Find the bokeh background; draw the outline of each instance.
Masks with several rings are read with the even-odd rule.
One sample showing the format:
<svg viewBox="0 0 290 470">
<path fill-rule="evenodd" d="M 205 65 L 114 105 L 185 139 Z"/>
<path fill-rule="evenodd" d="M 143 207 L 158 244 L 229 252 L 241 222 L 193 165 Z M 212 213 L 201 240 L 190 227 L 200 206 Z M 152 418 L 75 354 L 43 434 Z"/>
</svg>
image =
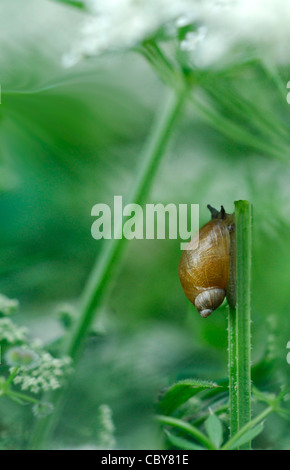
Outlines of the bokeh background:
<svg viewBox="0 0 290 470">
<path fill-rule="evenodd" d="M 82 62 L 71 69 L 63 69 L 61 58 L 71 46 L 82 20 L 80 13 L 47 0 L 0 0 L 0 78 L 2 94 L 0 109 L 0 292 L 20 301 L 20 309 L 16 318 L 17 324 L 28 326 L 31 336 L 47 342 L 57 338 L 63 333 L 57 314 L 65 304 L 76 305 L 94 262 L 107 241 L 94 241 L 91 236 L 91 207 L 101 201 L 112 206 L 114 195 L 125 195 L 134 178 L 141 150 L 154 116 L 166 93 L 166 89 L 143 58 L 134 52 L 111 54 Z M 253 305 L 252 339 L 254 364 L 260 361 L 269 347 L 276 359 L 275 366 L 259 378 L 261 387 L 268 391 L 277 391 L 279 384 L 289 379 L 289 366 L 286 361 L 287 343 L 290 339 L 289 318 L 290 248 L 290 163 L 289 128 L 290 107 L 286 100 L 290 68 L 279 69 L 282 87 L 261 67 L 251 63 L 227 74 L 211 74 L 198 89 L 200 96 L 206 95 L 209 106 L 260 140 L 261 148 L 215 127 L 190 99 L 157 174 L 147 203 L 200 203 L 200 224 L 209 219 L 206 203 L 218 207 L 222 204 L 231 213 L 235 199 L 248 199 L 254 205 L 254 240 L 252 293 Z M 177 379 L 193 377 L 218 381 L 227 375 L 227 327 L 226 308 L 222 307 L 207 320 L 201 319 L 182 292 L 177 273 L 180 251 L 179 240 L 135 240 L 128 243 L 116 277 L 101 310 L 77 371 L 54 438 L 54 447 L 98 446 L 97 432 L 99 407 L 106 403 L 112 410 L 117 448 L 138 449 L 160 449 L 164 445 L 162 434 L 152 418 L 160 390 Z M 267 421 L 264 433 L 257 440 L 257 447 L 287 448 L 289 432 L 286 422 L 272 415 Z M 27 410 L 3 399 L 0 403 L 2 431 L 13 430 L 17 421 L 25 434 L 32 425 L 32 418 Z M 279 152 L 275 155 L 266 149 L 279 146 Z M 251 104 L 258 114 L 247 112 Z"/>
</svg>

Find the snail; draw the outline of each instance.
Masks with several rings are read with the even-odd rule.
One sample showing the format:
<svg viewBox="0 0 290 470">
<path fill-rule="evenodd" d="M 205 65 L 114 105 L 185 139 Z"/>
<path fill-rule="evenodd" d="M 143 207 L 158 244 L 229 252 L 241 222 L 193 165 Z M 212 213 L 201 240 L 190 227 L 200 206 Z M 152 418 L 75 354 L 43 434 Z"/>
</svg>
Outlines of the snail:
<svg viewBox="0 0 290 470">
<path fill-rule="evenodd" d="M 189 243 L 183 252 L 180 261 L 178 271 L 181 284 L 186 296 L 193 304 L 203 318 L 207 317 L 216 309 L 220 306 L 227 295 L 228 304 L 235 307 L 235 255 L 234 214 L 227 214 L 223 206 L 219 211 L 208 205 L 212 218 L 209 222 L 205 224 Z"/>
</svg>

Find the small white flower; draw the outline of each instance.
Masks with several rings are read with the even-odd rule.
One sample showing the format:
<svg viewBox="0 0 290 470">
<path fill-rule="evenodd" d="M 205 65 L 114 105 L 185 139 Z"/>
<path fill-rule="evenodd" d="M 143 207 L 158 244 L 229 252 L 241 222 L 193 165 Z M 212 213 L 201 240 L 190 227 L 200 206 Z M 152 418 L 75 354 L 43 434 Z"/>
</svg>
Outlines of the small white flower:
<svg viewBox="0 0 290 470">
<path fill-rule="evenodd" d="M 191 18 L 188 16 L 180 16 L 176 21 L 176 27 L 178 28 L 182 28 L 191 24 L 193 20 L 193 18 Z"/>
<path fill-rule="evenodd" d="M 26 347 L 15 347 L 8 350 L 5 355 L 5 359 L 8 365 L 14 367 L 22 367 L 26 369 L 32 369 L 37 365 L 39 357 L 34 351 Z"/>
<path fill-rule="evenodd" d="M 13 300 L 6 297 L 0 294 L 0 314 L 6 315 L 5 316 L 13 314 L 18 309 L 19 303 L 17 300 L 13 299 Z"/>
<path fill-rule="evenodd" d="M 197 30 L 196 32 L 188 32 L 185 37 L 185 38 L 182 42 L 181 40 L 180 46 L 181 50 L 186 51 L 194 51 L 205 38 L 207 33 L 207 28 L 204 26 L 200 26 Z"/>
<path fill-rule="evenodd" d="M 67 357 L 59 359 L 54 358 L 50 353 L 43 351 L 37 351 L 39 358 L 35 367 L 28 370 L 24 367 L 20 367 L 19 371 L 16 377 L 14 378 L 13 383 L 20 386 L 22 390 L 27 390 L 36 394 L 42 391 L 56 390 L 62 386 L 62 380 L 67 373 L 71 372 L 70 366 L 71 364 L 71 359 Z"/>
<path fill-rule="evenodd" d="M 288 47 L 290 40 L 290 3 L 283 0 L 85 0 L 88 9 L 92 15 L 84 25 L 79 40 L 74 46 L 70 54 L 66 55 L 63 61 L 65 66 L 75 65 L 84 56 L 95 56 L 106 51 L 132 47 L 154 35 L 161 27 L 173 25 L 177 29 L 193 24 L 196 28 L 205 27 L 208 33 L 198 39 L 198 62 L 200 67 L 205 67 L 223 62 L 236 47 L 251 45 L 277 62 L 288 63 L 289 59 Z M 197 49 L 194 45 L 197 38 L 190 34 L 181 43 L 181 49 L 195 53 Z"/>
<path fill-rule="evenodd" d="M 86 4 L 92 15 L 84 25 L 80 35 L 80 39 L 74 46 L 70 54 L 64 57 L 63 64 L 67 66 L 72 65 L 79 61 L 82 57 L 98 55 L 108 50 L 116 50 L 124 48 L 130 48 L 141 42 L 151 36 L 163 26 L 173 23 L 174 24 L 178 19 L 185 24 L 191 24 L 195 10 L 195 2 L 188 0 L 86 0 Z"/>
<path fill-rule="evenodd" d="M 202 58 L 202 65 L 207 66 L 228 59 L 229 54 L 238 46 L 253 46 L 257 49 L 257 54 L 266 54 L 268 58 L 278 63 L 289 63 L 289 57 L 288 47 L 290 40 L 290 4 L 284 0 L 231 0 L 223 2 L 220 1 L 212 2 L 204 0 L 200 3 L 199 22 L 208 27 L 208 33 L 203 43 L 200 55 Z"/>
<path fill-rule="evenodd" d="M 27 329 L 24 327 L 20 327 L 16 325 L 8 318 L 0 318 L 0 342 L 6 342 L 13 345 L 13 344 L 27 340 L 26 339 L 27 333 Z"/>
</svg>

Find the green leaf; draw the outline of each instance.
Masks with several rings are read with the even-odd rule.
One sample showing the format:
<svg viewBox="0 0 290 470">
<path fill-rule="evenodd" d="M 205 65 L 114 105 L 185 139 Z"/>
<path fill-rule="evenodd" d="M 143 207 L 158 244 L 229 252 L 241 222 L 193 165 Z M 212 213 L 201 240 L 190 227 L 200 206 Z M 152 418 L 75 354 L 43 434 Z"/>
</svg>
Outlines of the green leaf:
<svg viewBox="0 0 290 470">
<path fill-rule="evenodd" d="M 220 448 L 223 440 L 223 427 L 221 422 L 215 414 L 211 412 L 205 423 L 205 427 L 208 435 L 210 439 L 214 444 L 217 448 Z"/>
<path fill-rule="evenodd" d="M 263 431 L 263 424 L 260 424 L 256 426 L 248 431 L 238 439 L 230 446 L 230 450 L 236 449 L 237 448 L 243 445 L 252 440 L 257 436 Z"/>
<path fill-rule="evenodd" d="M 167 431 L 165 431 L 168 440 L 170 444 L 171 444 L 179 449 L 184 450 L 206 450 L 205 448 L 198 445 L 184 438 L 178 437 Z"/>
<path fill-rule="evenodd" d="M 214 445 L 210 439 L 201 431 L 193 425 L 183 420 L 172 417 L 164 416 L 156 416 L 157 420 L 164 425 L 168 426 L 172 426 L 172 427 L 188 434 L 191 436 L 207 448 L 207 449 L 214 450 L 216 449 Z"/>
<path fill-rule="evenodd" d="M 86 6 L 84 5 L 82 1 L 72 0 L 53 0 L 56 2 L 64 4 L 75 7 L 82 10 L 86 10 Z"/>
<path fill-rule="evenodd" d="M 207 389 L 217 388 L 219 386 L 213 383 L 197 380 L 190 379 L 178 382 L 171 386 L 165 393 L 161 399 L 159 403 L 159 407 L 162 412 L 166 414 L 170 414 L 192 397 L 198 393 Z"/>
</svg>

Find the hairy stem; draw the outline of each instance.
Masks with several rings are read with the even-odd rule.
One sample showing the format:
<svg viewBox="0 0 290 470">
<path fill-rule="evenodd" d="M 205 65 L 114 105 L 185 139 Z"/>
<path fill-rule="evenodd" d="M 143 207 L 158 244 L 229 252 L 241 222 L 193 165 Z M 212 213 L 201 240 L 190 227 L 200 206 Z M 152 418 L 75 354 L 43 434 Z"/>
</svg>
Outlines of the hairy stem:
<svg viewBox="0 0 290 470">
<path fill-rule="evenodd" d="M 127 240 L 123 237 L 108 241 L 101 255 L 96 261 L 80 300 L 80 314 L 72 330 L 65 341 L 62 353 L 72 357 L 76 363 L 81 353 L 84 342 L 96 315 L 97 310 L 108 290 L 124 249 Z M 165 150 L 183 106 L 187 90 L 183 87 L 169 93 L 162 108 L 153 123 L 152 129 L 140 160 L 140 164 L 131 190 L 127 199 L 127 203 L 142 204 L 150 189 Z M 60 413 L 65 391 L 61 391 L 49 398 L 55 404 L 55 410 L 53 414 L 39 421 L 32 438 L 30 449 L 36 449 L 43 448 L 43 444 L 55 426 L 58 414 Z M 118 233 L 122 234 L 122 229 L 120 225 Z"/>
<path fill-rule="evenodd" d="M 251 306 L 250 302 L 251 284 L 252 231 L 252 208 L 248 201 L 235 201 L 236 246 L 236 308 L 230 308 L 229 313 L 228 336 L 229 334 L 229 381 L 230 403 L 230 428 L 231 438 L 245 426 L 251 419 Z M 251 444 L 247 443 L 242 449 L 251 449 Z"/>
<path fill-rule="evenodd" d="M 229 395 L 230 417 L 230 436 L 233 437 L 237 433 L 238 429 L 237 397 L 237 372 L 236 349 L 236 309 L 229 307 L 228 320 L 228 357 L 229 379 Z"/>
<path fill-rule="evenodd" d="M 247 432 L 263 421 L 269 415 L 274 411 L 272 407 L 268 407 L 262 412 L 252 420 L 250 421 L 237 432 L 233 437 L 228 440 L 221 450 L 230 450 L 233 445 L 239 439 Z"/>
</svg>

